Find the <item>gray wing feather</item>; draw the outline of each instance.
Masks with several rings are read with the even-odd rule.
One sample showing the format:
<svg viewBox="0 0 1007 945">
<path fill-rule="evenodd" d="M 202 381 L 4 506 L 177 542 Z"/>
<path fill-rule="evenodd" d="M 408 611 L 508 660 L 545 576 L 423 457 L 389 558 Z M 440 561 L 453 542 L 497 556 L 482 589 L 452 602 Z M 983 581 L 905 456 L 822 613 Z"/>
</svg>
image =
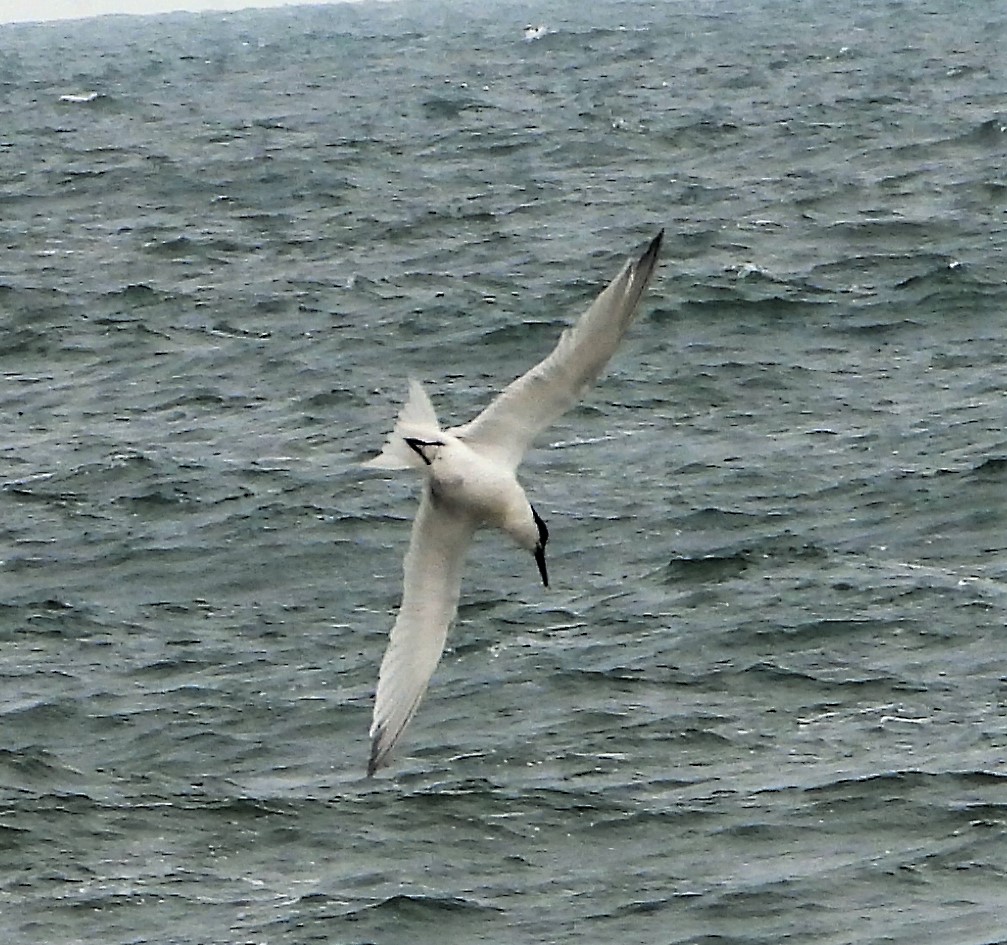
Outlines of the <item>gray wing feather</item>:
<svg viewBox="0 0 1007 945">
<path fill-rule="evenodd" d="M 473 520 L 438 507 L 426 483 L 404 562 L 403 598 L 381 666 L 371 730 L 372 747 L 368 770 L 369 776 L 389 762 L 391 753 L 417 709 L 442 654 L 448 630 L 457 611 L 462 569 L 475 526 Z"/>
<path fill-rule="evenodd" d="M 588 386 L 597 379 L 616 350 L 635 314 L 642 296 L 654 273 L 663 236 L 663 229 L 650 243 L 639 259 L 627 261 L 621 271 L 581 316 L 575 325 L 563 332 L 555 348 L 545 359 L 505 388 L 483 412 L 472 421 L 452 432 L 511 467 L 516 468 L 535 436 L 579 400 Z"/>
</svg>

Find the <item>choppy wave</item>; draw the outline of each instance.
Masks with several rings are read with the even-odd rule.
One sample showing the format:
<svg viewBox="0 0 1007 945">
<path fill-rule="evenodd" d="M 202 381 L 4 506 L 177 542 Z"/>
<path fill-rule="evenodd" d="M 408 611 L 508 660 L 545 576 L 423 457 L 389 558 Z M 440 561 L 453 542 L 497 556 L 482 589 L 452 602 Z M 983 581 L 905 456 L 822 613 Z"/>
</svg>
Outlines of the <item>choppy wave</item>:
<svg viewBox="0 0 1007 945">
<path fill-rule="evenodd" d="M 404 2 L 3 27 L 5 189 L 0 196 L 0 402 L 8 431 L 2 446 L 0 576 L 1 910 L 16 941 L 470 941 L 555 942 L 1004 941 L 1003 630 L 1007 613 L 1002 240 L 1004 112 L 998 60 L 1005 28 L 989 5 L 924 10 L 897 4 L 784 5 L 568 4 L 537 12 Z M 392 777 L 365 781 L 366 734 L 377 668 L 395 607 L 416 484 L 367 476 L 356 466 L 382 441 L 411 375 L 430 382 L 442 417 L 458 423 L 542 354 L 630 250 L 663 225 L 669 248 L 644 313 L 604 381 L 529 458 L 524 479 L 553 534 L 553 585 L 544 596 L 522 556 L 489 537 L 475 547 L 449 649 Z M 522 27 L 543 19 L 549 32 L 529 44 Z"/>
</svg>

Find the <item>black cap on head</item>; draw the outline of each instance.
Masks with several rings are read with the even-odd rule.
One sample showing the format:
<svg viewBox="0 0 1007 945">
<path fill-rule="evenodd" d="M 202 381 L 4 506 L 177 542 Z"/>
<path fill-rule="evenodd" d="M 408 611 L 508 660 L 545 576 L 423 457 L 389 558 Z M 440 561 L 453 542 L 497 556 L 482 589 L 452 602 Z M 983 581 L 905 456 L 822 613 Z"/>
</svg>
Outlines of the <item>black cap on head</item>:
<svg viewBox="0 0 1007 945">
<path fill-rule="evenodd" d="M 539 535 L 539 540 L 534 550 L 534 556 L 537 563 L 544 587 L 549 587 L 548 575 L 545 557 L 545 546 L 549 538 L 549 534 L 548 529 L 544 521 L 538 514 L 533 505 L 531 507 L 533 517 L 538 529 Z"/>
</svg>

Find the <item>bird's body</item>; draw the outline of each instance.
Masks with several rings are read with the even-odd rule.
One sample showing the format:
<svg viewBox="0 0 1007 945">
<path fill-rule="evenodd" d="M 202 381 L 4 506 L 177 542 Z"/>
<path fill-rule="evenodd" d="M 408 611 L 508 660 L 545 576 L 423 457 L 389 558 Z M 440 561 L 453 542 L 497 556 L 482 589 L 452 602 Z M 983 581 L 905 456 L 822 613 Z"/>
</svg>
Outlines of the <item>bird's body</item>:
<svg viewBox="0 0 1007 945">
<path fill-rule="evenodd" d="M 384 765 L 419 705 L 442 653 L 447 631 L 456 613 L 464 558 L 475 530 L 482 527 L 498 528 L 535 557 L 543 584 L 549 585 L 544 553 L 549 532 L 516 478 L 516 469 L 535 436 L 574 403 L 603 370 L 633 318 L 643 292 L 653 275 L 663 232 L 653 240 L 638 261 L 629 261 L 572 328 L 565 331 L 551 354 L 508 387 L 469 424 L 442 431 L 426 393 L 416 381 L 410 381 L 410 395 L 381 454 L 364 465 L 385 469 L 415 468 L 424 474 L 423 493 L 405 560 L 402 602 L 381 667 L 371 731 L 372 747 L 368 775 Z"/>
<path fill-rule="evenodd" d="M 470 515 L 479 526 L 489 526 L 511 531 L 512 525 L 530 505 L 513 472 L 503 465 L 491 461 L 467 445 L 464 440 L 449 434 L 442 434 L 443 446 L 436 448 L 427 473 L 431 497 L 438 506 L 453 514 Z"/>
</svg>

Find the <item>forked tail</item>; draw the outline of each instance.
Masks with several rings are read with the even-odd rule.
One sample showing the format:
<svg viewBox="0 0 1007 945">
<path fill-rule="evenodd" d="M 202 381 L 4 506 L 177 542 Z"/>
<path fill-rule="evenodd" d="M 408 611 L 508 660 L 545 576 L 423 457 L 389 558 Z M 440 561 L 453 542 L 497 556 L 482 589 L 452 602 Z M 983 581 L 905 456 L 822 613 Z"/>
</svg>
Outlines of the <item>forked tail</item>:
<svg viewBox="0 0 1007 945">
<path fill-rule="evenodd" d="M 365 467 L 390 470 L 409 469 L 422 469 L 425 463 L 416 452 L 407 445 L 404 438 L 411 437 L 427 440 L 437 440 L 441 432 L 434 409 L 424 389 L 417 380 L 409 379 L 409 397 L 397 419 L 393 430 L 379 455 L 363 463 Z"/>
</svg>

